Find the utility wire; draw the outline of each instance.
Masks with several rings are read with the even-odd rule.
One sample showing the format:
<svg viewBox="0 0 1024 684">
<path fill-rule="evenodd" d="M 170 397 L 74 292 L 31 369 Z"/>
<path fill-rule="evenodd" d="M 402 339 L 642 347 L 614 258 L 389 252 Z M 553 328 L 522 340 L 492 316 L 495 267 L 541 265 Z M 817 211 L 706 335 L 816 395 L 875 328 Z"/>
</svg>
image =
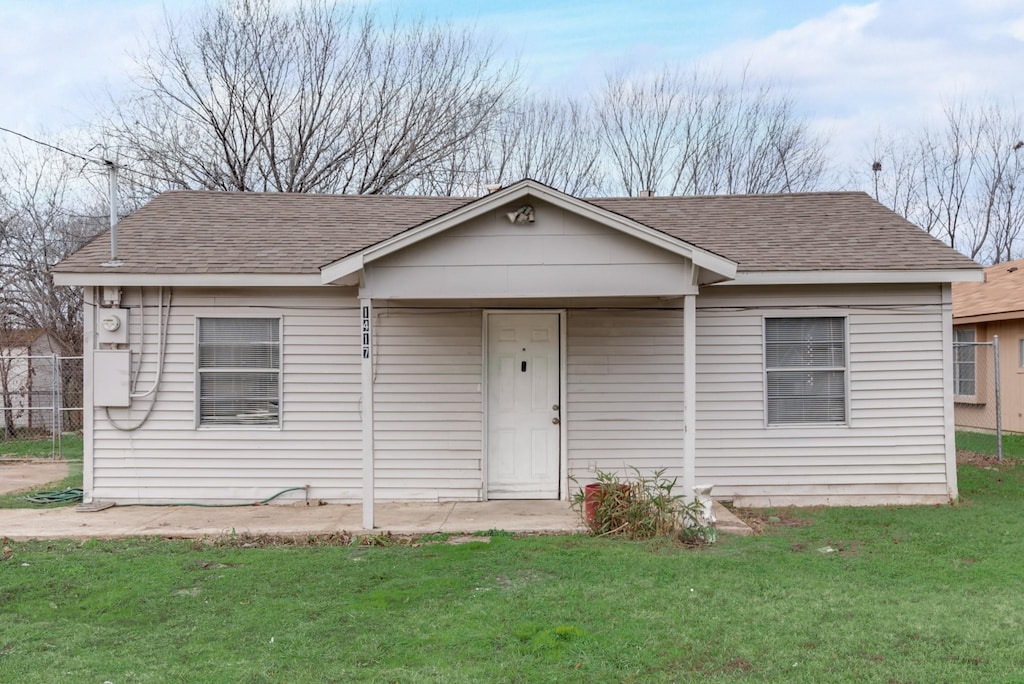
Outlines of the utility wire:
<svg viewBox="0 0 1024 684">
<path fill-rule="evenodd" d="M 1 131 L 20 137 L 28 141 L 38 145 L 43 146 L 84 161 L 109 167 L 116 166 L 119 171 L 138 175 L 152 180 L 165 181 L 166 179 L 156 175 L 136 170 L 103 158 L 93 157 L 64 149 L 58 146 L 42 141 L 38 140 L 19 132 L 0 126 Z"/>
<path fill-rule="evenodd" d="M 84 161 L 109 166 L 114 164 L 109 160 L 91 157 L 64 149 L 55 145 L 35 139 L 29 136 L 7 128 L 0 126 L 0 131 L 2 131 L 20 137 L 35 144 L 46 147 L 70 156 L 75 157 Z"/>
</svg>

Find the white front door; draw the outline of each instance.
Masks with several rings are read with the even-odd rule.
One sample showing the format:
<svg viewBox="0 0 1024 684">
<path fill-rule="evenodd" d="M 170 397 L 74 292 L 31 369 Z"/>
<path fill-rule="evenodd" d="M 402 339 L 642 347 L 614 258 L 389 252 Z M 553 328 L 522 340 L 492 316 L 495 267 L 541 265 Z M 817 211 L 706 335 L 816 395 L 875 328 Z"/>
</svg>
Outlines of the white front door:
<svg viewBox="0 0 1024 684">
<path fill-rule="evenodd" d="M 555 313 L 494 313 L 487 316 L 488 351 L 487 453 L 488 499 L 558 499 L 560 461 L 559 454 L 559 315 Z"/>
</svg>

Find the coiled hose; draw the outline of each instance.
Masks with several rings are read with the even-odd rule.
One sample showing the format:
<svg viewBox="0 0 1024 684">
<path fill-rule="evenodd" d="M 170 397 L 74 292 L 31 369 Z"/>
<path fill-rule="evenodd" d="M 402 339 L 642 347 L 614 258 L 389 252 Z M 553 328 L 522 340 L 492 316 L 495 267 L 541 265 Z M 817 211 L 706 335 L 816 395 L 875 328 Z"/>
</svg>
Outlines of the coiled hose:
<svg viewBox="0 0 1024 684">
<path fill-rule="evenodd" d="M 69 488 L 64 490 L 42 491 L 25 496 L 23 499 L 31 503 L 42 505 L 61 503 L 66 503 L 81 502 L 83 498 L 83 490 L 79 488 Z"/>
<path fill-rule="evenodd" d="M 140 503 L 118 504 L 119 507 L 134 506 L 166 507 L 175 506 L 210 507 L 240 507 L 267 504 L 285 493 L 302 490 L 308 491 L 307 487 L 301 486 L 284 489 L 262 500 L 255 502 L 251 502 L 220 504 L 191 502 L 173 503 Z M 42 505 L 60 503 L 82 502 L 83 496 L 83 489 L 69 488 L 64 490 L 54 491 L 40 491 L 22 498 L 32 503 Z"/>
</svg>

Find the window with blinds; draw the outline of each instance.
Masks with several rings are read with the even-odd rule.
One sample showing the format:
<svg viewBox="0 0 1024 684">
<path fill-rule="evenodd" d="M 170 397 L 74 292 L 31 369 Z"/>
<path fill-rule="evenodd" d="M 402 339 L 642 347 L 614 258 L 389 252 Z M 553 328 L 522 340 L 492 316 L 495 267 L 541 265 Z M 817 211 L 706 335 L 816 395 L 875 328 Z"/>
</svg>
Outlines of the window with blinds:
<svg viewBox="0 0 1024 684">
<path fill-rule="evenodd" d="M 768 425 L 811 423 L 844 423 L 846 419 L 846 358 L 845 319 L 841 317 L 808 317 L 804 318 L 765 318 L 765 350 L 767 419 Z"/>
<path fill-rule="evenodd" d="M 954 328 L 954 394 L 963 397 L 973 397 L 977 394 L 976 357 L 976 333 L 973 327 Z"/>
<path fill-rule="evenodd" d="M 198 386 L 198 421 L 200 426 L 280 426 L 280 389 L 281 379 L 280 318 L 199 318 L 197 322 Z"/>
</svg>

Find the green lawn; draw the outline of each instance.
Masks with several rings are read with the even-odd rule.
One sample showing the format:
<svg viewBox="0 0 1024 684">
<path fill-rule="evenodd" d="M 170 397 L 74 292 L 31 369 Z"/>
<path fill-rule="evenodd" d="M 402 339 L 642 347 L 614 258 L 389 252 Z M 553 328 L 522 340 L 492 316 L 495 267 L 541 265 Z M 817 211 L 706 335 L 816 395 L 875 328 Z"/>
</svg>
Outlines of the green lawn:
<svg viewBox="0 0 1024 684">
<path fill-rule="evenodd" d="M 997 455 L 997 443 L 995 434 L 965 431 L 956 431 L 956 449 L 961 449 L 985 455 L 993 456 Z M 1024 458 L 1024 435 L 1003 433 L 1003 442 L 1004 458 Z"/>
<path fill-rule="evenodd" d="M 0 440 L 0 458 L 51 458 L 54 454 L 54 444 L 51 438 L 43 439 L 22 439 Z M 68 460 L 83 460 L 83 437 L 75 435 L 63 435 L 60 441 L 60 456 Z"/>
<path fill-rule="evenodd" d="M 373 547 L 327 546 L 256 546 L 155 540 L 7 543 L 0 562 L 0 681 L 223 682 L 466 682 L 727 681 L 866 682 L 1018 681 L 1024 669 L 1024 589 L 1020 583 L 1024 543 L 1024 465 L 994 469 L 961 467 L 961 505 L 783 512 L 761 537 L 727 538 L 708 550 L 688 551 L 666 542 L 637 543 L 577 536 L 522 538 L 496 536 L 490 544 Z"/>
<path fill-rule="evenodd" d="M 69 463 L 68 476 L 64 479 L 35 487 L 31 491 L 51 491 L 82 487 L 82 449 L 83 441 L 82 436 L 64 435 L 61 441 L 63 456 Z M 16 440 L 0 441 L 0 458 L 51 458 L 53 444 L 50 439 L 20 439 Z M 28 492 L 25 491 L 0 495 L 0 509 L 19 508 L 43 508 L 41 506 L 27 502 L 24 498 Z M 64 504 L 46 504 L 46 508 L 77 505 L 74 501 Z M 0 603 L 2 603 L 2 594 L 0 594 Z"/>
<path fill-rule="evenodd" d="M 64 479 L 35 487 L 28 491 L 0 494 L 0 509 L 23 508 L 52 508 L 77 505 L 76 500 L 65 503 L 57 503 L 42 505 L 30 503 L 24 498 L 27 494 L 44 491 L 62 491 L 69 488 L 82 488 L 83 479 L 82 470 L 82 460 L 68 462 L 68 475 Z M 0 604 L 2 604 L 2 594 L 0 594 Z"/>
</svg>

